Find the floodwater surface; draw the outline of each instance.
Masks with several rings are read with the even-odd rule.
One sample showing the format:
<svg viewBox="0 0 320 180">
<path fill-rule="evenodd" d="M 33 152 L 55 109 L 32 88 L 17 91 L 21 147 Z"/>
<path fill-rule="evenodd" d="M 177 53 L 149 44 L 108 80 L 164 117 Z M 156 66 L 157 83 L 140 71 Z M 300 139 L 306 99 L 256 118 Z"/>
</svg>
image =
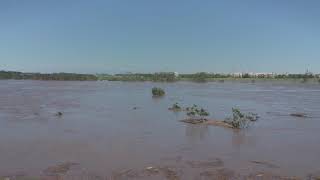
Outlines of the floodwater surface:
<svg viewBox="0 0 320 180">
<path fill-rule="evenodd" d="M 167 83 L 135 82 L 109 82 L 105 81 L 93 82 L 24 81 L 0 81 L 0 177 L 20 173 L 32 176 L 42 176 L 54 166 L 65 163 L 74 163 L 75 167 L 65 169 L 88 174 L 93 174 L 97 177 L 109 177 L 120 172 L 126 172 L 133 169 L 141 169 L 157 167 L 164 172 L 170 172 L 162 167 L 180 168 L 175 174 L 182 179 L 187 179 L 198 176 L 197 171 L 201 172 L 214 166 L 226 168 L 241 174 L 257 172 L 270 172 L 275 174 L 292 176 L 305 177 L 320 170 L 320 85 L 254 83 L 193 83 L 189 82 Z M 231 115 L 231 107 L 236 107 L 245 112 L 259 113 L 260 119 L 248 128 L 243 130 L 235 130 L 212 126 L 182 124 L 179 120 L 186 118 L 185 113 L 168 111 L 168 107 L 177 102 L 185 107 L 194 104 L 202 106 L 210 112 L 210 118 L 217 119 L 223 119 Z M 151 89 L 154 85 L 166 89 L 166 96 L 162 98 L 152 98 Z M 297 112 L 306 113 L 308 118 L 293 117 L 288 114 Z M 62 112 L 63 116 L 56 116 L 56 112 Z"/>
</svg>

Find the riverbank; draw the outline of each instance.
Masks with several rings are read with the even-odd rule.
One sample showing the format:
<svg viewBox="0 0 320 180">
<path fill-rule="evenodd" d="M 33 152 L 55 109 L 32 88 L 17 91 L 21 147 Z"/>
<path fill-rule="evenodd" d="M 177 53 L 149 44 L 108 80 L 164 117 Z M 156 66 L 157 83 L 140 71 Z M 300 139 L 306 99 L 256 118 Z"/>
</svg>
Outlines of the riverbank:
<svg viewBox="0 0 320 180">
<path fill-rule="evenodd" d="M 317 78 L 304 79 L 294 78 L 285 78 L 281 79 L 269 78 L 213 78 L 205 79 L 205 81 L 195 81 L 194 79 L 186 78 L 180 78 L 173 81 L 164 81 L 166 80 L 160 81 L 155 81 L 151 79 L 142 79 L 144 78 L 139 79 L 133 78 L 115 77 L 112 77 L 108 78 L 100 79 L 98 80 L 105 81 L 112 81 L 133 82 L 166 82 L 170 83 L 179 82 L 188 82 L 203 83 L 210 82 L 229 83 L 227 82 L 234 83 L 247 83 L 251 84 L 256 83 L 265 83 L 286 84 L 320 84 L 320 80 Z"/>
<path fill-rule="evenodd" d="M 66 73 L 28 73 L 12 71 L 0 71 L 0 80 L 35 80 L 54 81 L 97 81 L 98 79 L 99 78 L 95 75 L 89 74 Z"/>
<path fill-rule="evenodd" d="M 303 180 L 305 179 L 316 180 L 320 179 L 320 172 L 313 172 L 302 177 L 298 176 L 291 176 L 273 173 L 266 169 L 276 169 L 280 167 L 268 162 L 258 161 L 250 161 L 251 165 L 247 167 L 243 167 L 243 169 L 247 169 L 247 173 L 237 171 L 224 167 L 224 162 L 218 158 L 214 158 L 198 161 L 183 159 L 185 158 L 179 156 L 171 159 L 165 164 L 150 164 L 148 166 L 137 168 L 126 168 L 115 170 L 111 173 L 107 175 L 100 175 L 102 174 L 87 171 L 81 164 L 68 162 L 58 164 L 48 167 L 41 171 L 40 175 L 29 175 L 28 173 L 22 172 L 10 173 L 6 175 L 0 175 L 0 180 L 72 180 L 76 179 L 97 180 L 131 180 L 129 179 L 142 180 L 146 179 L 151 180 L 163 179 L 166 180 L 182 180 L 186 179 L 191 180 L 210 180 L 214 179 L 221 180 L 242 179 L 255 180 Z"/>
<path fill-rule="evenodd" d="M 272 77 L 246 77 L 248 78 L 233 77 L 229 75 L 211 74 L 202 73 L 190 74 L 176 75 L 172 73 L 165 73 L 143 74 L 118 74 L 114 75 L 94 74 L 88 74 L 66 73 L 30 73 L 11 71 L 0 71 L 0 80 L 29 80 L 60 81 L 98 81 L 96 80 L 105 81 L 112 81 L 135 82 L 177 82 L 182 81 L 203 83 L 208 82 L 221 82 L 219 83 L 228 82 L 253 83 L 261 83 L 265 82 L 276 83 L 290 83 L 313 84 L 320 84 L 320 80 L 317 76 L 300 74 L 294 74 L 285 76 L 284 75 L 271 78 Z"/>
</svg>

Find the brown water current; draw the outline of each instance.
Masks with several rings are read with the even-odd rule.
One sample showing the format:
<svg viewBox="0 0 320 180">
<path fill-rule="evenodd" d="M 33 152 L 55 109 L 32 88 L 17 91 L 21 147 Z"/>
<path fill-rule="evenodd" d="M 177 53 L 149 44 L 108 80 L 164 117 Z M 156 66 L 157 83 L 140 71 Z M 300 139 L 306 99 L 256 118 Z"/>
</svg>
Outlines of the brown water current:
<svg viewBox="0 0 320 180">
<path fill-rule="evenodd" d="M 297 84 L 247 83 L 194 83 L 188 82 L 166 83 L 136 82 L 111 82 L 105 81 L 91 82 L 28 81 L 0 80 L 0 179 L 19 179 L 19 177 L 35 177 L 39 179 L 98 179 L 233 179 L 241 178 L 246 179 L 264 177 L 268 179 L 277 179 L 285 176 L 298 177 L 302 179 L 315 178 L 320 171 L 320 85 Z M 236 107 L 245 112 L 259 113 L 260 119 L 247 129 L 237 130 L 213 126 L 185 124 L 178 121 L 185 118 L 185 112 L 173 112 L 167 110 L 175 101 L 186 107 L 197 103 L 208 110 L 212 119 L 223 119 L 231 115 L 231 107 Z M 166 89 L 166 95 L 162 98 L 152 98 L 151 89 L 156 86 Z M 289 116 L 295 113 L 305 113 L 306 117 Z M 63 115 L 56 115 L 59 111 Z"/>
</svg>

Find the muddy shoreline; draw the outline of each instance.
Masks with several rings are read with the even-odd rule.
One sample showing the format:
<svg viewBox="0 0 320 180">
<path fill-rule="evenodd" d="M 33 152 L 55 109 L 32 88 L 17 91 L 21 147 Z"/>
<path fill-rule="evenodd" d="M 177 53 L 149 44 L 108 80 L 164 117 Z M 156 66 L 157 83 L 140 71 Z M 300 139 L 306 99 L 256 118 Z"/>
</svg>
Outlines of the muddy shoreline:
<svg viewBox="0 0 320 180">
<path fill-rule="evenodd" d="M 176 163 L 172 164 L 168 163 L 162 165 L 156 164 L 144 167 L 136 168 L 130 168 L 113 171 L 110 175 L 101 175 L 89 172 L 85 170 L 86 168 L 77 163 L 69 162 L 62 163 L 45 168 L 39 175 L 31 176 L 24 172 L 19 172 L 3 175 L 0 174 L 0 180 L 71 180 L 76 179 L 99 180 L 128 180 L 133 179 L 137 180 L 142 179 L 142 180 L 146 179 L 151 180 L 155 179 L 178 180 L 188 179 L 193 180 L 210 180 L 214 179 L 231 180 L 246 180 L 305 180 L 316 180 L 320 179 L 320 173 L 318 172 L 307 174 L 303 177 L 281 175 L 270 172 L 274 168 L 281 168 L 269 162 L 261 161 L 251 161 L 254 167 L 261 167 L 265 170 L 252 170 L 247 173 L 240 173 L 224 166 L 224 162 L 218 158 L 213 158 L 206 160 L 199 161 L 185 160 L 180 157 L 175 158 Z"/>
<path fill-rule="evenodd" d="M 222 127 L 226 128 L 235 129 L 234 127 L 227 123 L 221 120 L 207 119 L 201 120 L 203 119 L 196 119 L 189 118 L 181 120 L 180 121 L 180 122 L 192 124 L 197 125 L 208 125 Z"/>
</svg>

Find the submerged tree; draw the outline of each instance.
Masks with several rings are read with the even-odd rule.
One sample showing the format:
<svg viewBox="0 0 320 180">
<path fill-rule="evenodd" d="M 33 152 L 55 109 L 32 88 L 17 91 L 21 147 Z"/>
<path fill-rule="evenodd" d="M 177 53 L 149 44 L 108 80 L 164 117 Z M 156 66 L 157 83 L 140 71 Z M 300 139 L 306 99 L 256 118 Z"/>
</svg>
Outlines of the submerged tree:
<svg viewBox="0 0 320 180">
<path fill-rule="evenodd" d="M 182 107 L 177 103 L 179 102 L 177 102 L 173 104 L 172 107 L 169 108 L 169 110 L 174 111 L 182 111 Z"/>
<path fill-rule="evenodd" d="M 228 118 L 223 121 L 228 124 L 229 124 L 234 128 L 235 128 L 239 129 L 248 127 L 251 121 L 252 122 L 257 121 L 259 117 L 257 114 L 253 113 L 242 113 L 239 109 L 235 108 L 232 108 L 232 114 L 233 114 L 231 118 Z"/>
<path fill-rule="evenodd" d="M 204 121 L 202 120 L 206 120 L 205 117 L 208 116 L 209 116 L 209 114 L 205 109 L 201 108 L 194 104 L 192 107 L 190 107 L 186 108 L 187 113 L 187 117 L 188 116 L 193 119 L 198 119 Z"/>
<path fill-rule="evenodd" d="M 152 88 L 152 95 L 155 97 L 160 97 L 165 95 L 165 91 L 162 89 L 157 87 L 153 87 L 155 88 Z"/>
</svg>

